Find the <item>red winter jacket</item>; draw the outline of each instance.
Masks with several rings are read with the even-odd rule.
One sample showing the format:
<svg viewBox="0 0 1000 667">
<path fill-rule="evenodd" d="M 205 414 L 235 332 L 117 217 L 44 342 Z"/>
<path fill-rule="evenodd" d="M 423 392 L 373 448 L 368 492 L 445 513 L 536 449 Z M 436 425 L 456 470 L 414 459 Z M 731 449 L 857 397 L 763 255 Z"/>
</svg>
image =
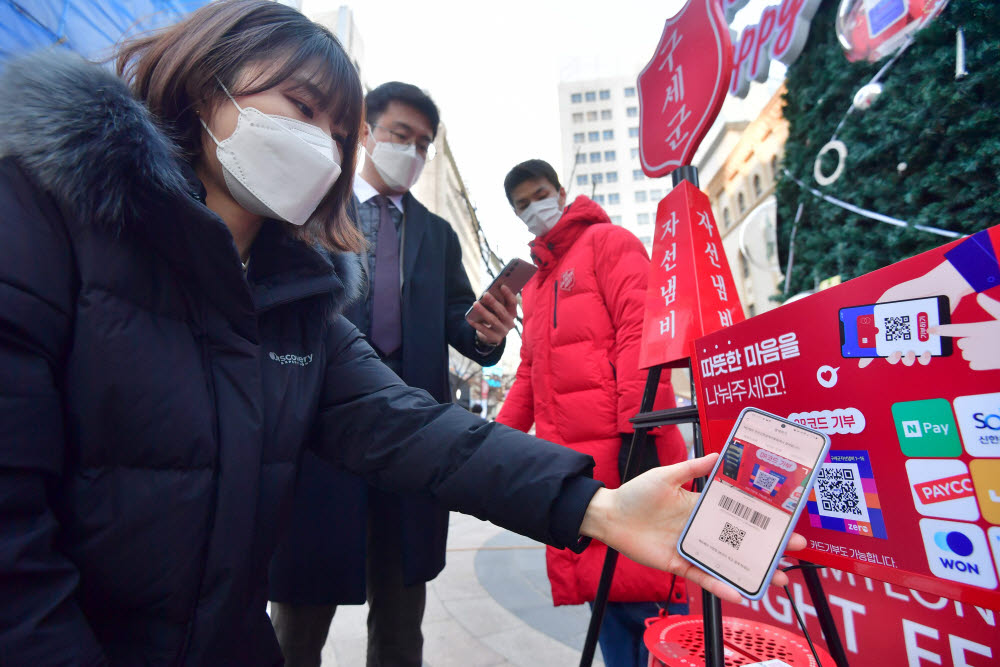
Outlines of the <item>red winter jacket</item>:
<svg viewBox="0 0 1000 667">
<path fill-rule="evenodd" d="M 622 434 L 634 431 L 628 420 L 638 412 L 647 374 L 637 368 L 649 263 L 643 244 L 630 232 L 613 224 L 603 209 L 584 195 L 568 206 L 553 230 L 531 242 L 532 259 L 540 269 L 523 290 L 524 325 L 520 367 L 496 421 L 524 431 L 536 426 L 536 435 L 592 456 L 596 460 L 595 477 L 611 488 L 619 487 L 618 458 Z M 596 540 L 581 554 L 547 547 L 547 567 L 555 605 L 580 604 L 594 599 L 606 548 Z M 671 576 L 620 557 L 609 600 L 626 602 L 667 600 Z M 676 426 L 655 431 L 659 460 L 663 465 L 685 459 L 685 445 Z M 657 391 L 656 410 L 675 406 L 668 373 Z M 684 583 L 679 579 L 674 588 L 674 601 L 684 600 Z"/>
</svg>

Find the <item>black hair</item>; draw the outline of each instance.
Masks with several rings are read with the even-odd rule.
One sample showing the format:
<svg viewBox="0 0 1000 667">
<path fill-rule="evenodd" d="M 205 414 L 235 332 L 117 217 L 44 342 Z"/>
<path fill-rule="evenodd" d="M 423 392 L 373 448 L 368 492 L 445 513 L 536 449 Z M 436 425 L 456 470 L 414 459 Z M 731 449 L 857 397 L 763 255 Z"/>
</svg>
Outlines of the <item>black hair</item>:
<svg viewBox="0 0 1000 667">
<path fill-rule="evenodd" d="M 504 188 L 509 203 L 513 206 L 512 193 L 515 188 L 525 181 L 540 178 L 546 179 L 559 191 L 561 187 L 557 174 L 550 164 L 540 159 L 531 159 L 517 165 L 509 171 L 504 180 Z"/>
<path fill-rule="evenodd" d="M 396 81 L 392 81 L 380 85 L 369 92 L 365 97 L 366 111 L 366 120 L 370 125 L 374 125 L 380 116 L 387 108 L 391 102 L 397 102 L 412 107 L 426 117 L 432 129 L 432 138 L 436 137 L 440 118 L 438 108 L 429 95 L 414 85 Z"/>
</svg>

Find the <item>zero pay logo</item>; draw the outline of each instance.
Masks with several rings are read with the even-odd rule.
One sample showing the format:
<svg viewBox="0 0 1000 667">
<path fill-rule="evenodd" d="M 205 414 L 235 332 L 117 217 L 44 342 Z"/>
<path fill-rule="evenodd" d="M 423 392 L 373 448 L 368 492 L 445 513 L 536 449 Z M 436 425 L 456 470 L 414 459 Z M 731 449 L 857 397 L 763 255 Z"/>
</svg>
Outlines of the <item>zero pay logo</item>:
<svg viewBox="0 0 1000 667">
<path fill-rule="evenodd" d="M 984 532 L 977 525 L 932 519 L 921 519 L 920 527 L 926 554 L 931 572 L 939 578 L 994 590 L 997 586 L 996 574 Z"/>
<path fill-rule="evenodd" d="M 954 400 L 955 410 L 966 450 L 971 456 L 985 458 L 1000 458 L 1000 393 L 985 394 L 959 397 Z"/>
<path fill-rule="evenodd" d="M 980 517 L 973 482 L 965 463 L 956 459 L 911 459 L 906 462 L 906 469 L 916 510 L 923 516 L 974 521 Z"/>
<path fill-rule="evenodd" d="M 896 403 L 892 405 L 892 412 L 901 449 L 904 454 L 915 457 L 950 457 L 959 456 L 962 452 L 962 446 L 958 436 L 957 429 L 950 405 L 946 399 L 938 398 L 925 400 Z"/>
</svg>

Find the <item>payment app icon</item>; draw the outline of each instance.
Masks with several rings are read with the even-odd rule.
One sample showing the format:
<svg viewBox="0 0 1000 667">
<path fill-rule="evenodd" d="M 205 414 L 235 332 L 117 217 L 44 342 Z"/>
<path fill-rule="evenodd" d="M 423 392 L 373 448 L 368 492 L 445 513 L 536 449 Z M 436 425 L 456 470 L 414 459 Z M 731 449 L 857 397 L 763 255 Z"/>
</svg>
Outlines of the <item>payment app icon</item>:
<svg viewBox="0 0 1000 667">
<path fill-rule="evenodd" d="M 915 507 L 922 516 L 974 521 L 980 517 L 973 480 L 965 463 L 956 459 L 909 459 L 905 464 Z"/>
<path fill-rule="evenodd" d="M 959 397 L 954 400 L 955 411 L 966 451 L 972 456 L 983 458 L 1000 458 L 1000 392 Z"/>
<path fill-rule="evenodd" d="M 975 460 L 970 463 L 970 468 L 972 480 L 981 513 L 984 519 L 992 524 L 1000 525 L 1000 460 Z"/>
<path fill-rule="evenodd" d="M 978 525 L 933 519 L 921 519 L 920 526 L 925 550 L 931 572 L 939 578 L 988 589 L 997 589 L 997 580 L 994 562 L 985 534 Z"/>
<path fill-rule="evenodd" d="M 903 453 L 912 457 L 955 457 L 962 454 L 962 446 L 949 402 L 944 398 L 931 399 L 896 403 L 891 406 L 899 443 Z"/>
</svg>

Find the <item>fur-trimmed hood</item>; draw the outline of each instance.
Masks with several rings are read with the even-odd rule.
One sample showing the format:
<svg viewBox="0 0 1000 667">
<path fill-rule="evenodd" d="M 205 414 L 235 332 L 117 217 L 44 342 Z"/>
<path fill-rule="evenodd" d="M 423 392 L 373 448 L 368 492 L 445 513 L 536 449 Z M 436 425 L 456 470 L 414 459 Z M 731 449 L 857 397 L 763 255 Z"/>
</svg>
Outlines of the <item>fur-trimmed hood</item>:
<svg viewBox="0 0 1000 667">
<path fill-rule="evenodd" d="M 159 216 L 151 214 L 162 208 L 165 201 L 195 197 L 201 189 L 182 161 L 175 146 L 142 103 L 134 98 L 125 83 L 108 71 L 68 51 L 54 49 L 33 54 L 7 64 L 0 74 L 0 157 L 13 156 L 25 171 L 81 224 L 97 225 L 117 232 L 128 226 L 147 224 Z M 358 257 L 350 253 L 316 253 L 304 247 L 294 254 L 311 266 L 301 267 L 312 274 L 334 271 L 343 285 L 333 297 L 338 310 L 358 297 L 363 284 Z M 303 245 L 282 234 L 285 247 Z"/>
</svg>

